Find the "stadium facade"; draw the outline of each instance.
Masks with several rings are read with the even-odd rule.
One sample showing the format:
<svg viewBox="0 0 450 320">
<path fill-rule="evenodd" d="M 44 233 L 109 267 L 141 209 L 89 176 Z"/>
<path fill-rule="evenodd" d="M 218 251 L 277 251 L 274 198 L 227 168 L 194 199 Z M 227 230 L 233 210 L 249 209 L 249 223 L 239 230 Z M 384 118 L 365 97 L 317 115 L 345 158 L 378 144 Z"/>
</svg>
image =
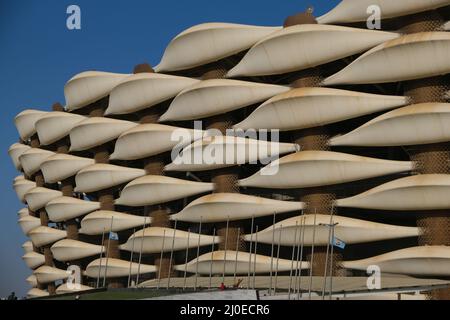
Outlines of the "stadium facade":
<svg viewBox="0 0 450 320">
<path fill-rule="evenodd" d="M 31 270 L 29 298 L 106 287 L 151 286 L 162 280 L 175 285 L 195 279 L 194 287 L 211 287 L 211 278 L 246 279 L 247 287 L 255 286 L 254 276 L 272 280 L 274 275 L 297 280 L 308 276 L 346 278 L 366 275 L 367 267 L 376 265 L 383 274 L 447 280 L 450 275 L 450 103 L 450 32 L 450 0 L 343 0 L 338 6 L 317 19 L 311 10 L 287 18 L 280 28 L 222 23 L 206 23 L 184 30 L 169 43 L 159 65 L 139 64 L 130 75 L 91 70 L 76 75 L 65 84 L 65 106 L 56 102 L 50 111 L 27 109 L 14 118 L 21 140 L 10 147 L 9 154 L 21 175 L 14 179 L 14 188 L 25 207 L 18 212 L 19 225 L 30 240 L 23 244 L 25 262 Z M 426 292 L 428 298 L 450 299 L 449 288 Z M 195 161 L 197 155 L 206 155 L 223 161 Z M 257 134 L 243 137 L 242 132 Z"/>
</svg>

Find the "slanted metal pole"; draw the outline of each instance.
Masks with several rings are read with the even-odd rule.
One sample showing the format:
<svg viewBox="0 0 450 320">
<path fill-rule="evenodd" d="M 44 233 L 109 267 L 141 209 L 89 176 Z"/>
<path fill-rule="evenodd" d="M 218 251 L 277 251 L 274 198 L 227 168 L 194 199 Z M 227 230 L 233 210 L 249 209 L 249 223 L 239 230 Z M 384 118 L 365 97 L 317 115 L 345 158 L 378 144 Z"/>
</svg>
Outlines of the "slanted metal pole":
<svg viewBox="0 0 450 320">
<path fill-rule="evenodd" d="M 310 271 L 309 288 L 308 292 L 309 300 L 311 300 L 312 285 L 313 277 L 312 273 L 313 269 L 314 259 L 315 239 L 316 227 L 316 221 L 317 211 L 315 208 L 314 215 L 313 236 L 313 238 L 311 252 Z"/>
<path fill-rule="evenodd" d="M 134 252 L 135 238 L 136 238 L 134 235 L 133 239 L 132 244 L 132 250 L 130 256 L 129 272 L 127 284 L 127 287 L 130 287 L 131 276 L 131 272 L 133 259 Z M 136 231 L 134 227 L 133 232 L 133 236 L 135 233 Z"/>
<path fill-rule="evenodd" d="M 330 224 L 326 227 L 328 227 L 328 239 L 327 243 L 326 256 L 324 272 L 324 281 L 322 291 L 322 300 L 326 299 L 325 298 L 325 293 L 327 280 L 328 264 L 328 258 L 332 231 L 331 230 L 332 227 L 331 222 L 332 219 L 330 215 Z"/>
<path fill-rule="evenodd" d="M 145 215 L 144 220 L 143 227 L 142 231 L 143 233 L 140 247 L 138 263 L 138 267 L 136 279 L 136 287 L 139 283 L 140 275 L 140 270 L 142 255 L 144 238 L 145 236 L 145 230 L 147 217 Z"/>
<path fill-rule="evenodd" d="M 211 261 L 213 260 L 213 256 L 215 245 L 215 238 L 216 230 L 214 227 L 213 232 L 213 241 L 211 249 Z M 212 269 L 213 263 L 210 264 L 209 282 L 209 289 L 211 289 L 212 285 Z"/>
<path fill-rule="evenodd" d="M 248 272 L 247 286 L 247 290 L 249 289 L 250 285 L 250 279 L 251 261 L 251 257 L 253 241 L 253 231 L 254 219 L 254 215 L 253 215 L 251 220 L 251 224 L 250 241 L 249 255 Z"/>
<path fill-rule="evenodd" d="M 332 300 L 333 288 L 333 262 L 334 244 L 335 230 L 334 232 L 335 225 L 333 220 L 332 225 L 332 239 L 333 243 L 331 246 L 331 254 L 330 261 L 331 259 L 330 268 L 330 277 L 331 275 L 330 282 L 330 287 L 329 296 L 329 300 Z"/>
<path fill-rule="evenodd" d="M 197 251 L 196 267 L 195 278 L 194 291 L 196 291 L 197 287 L 198 269 L 200 249 L 200 239 L 202 223 L 202 217 L 200 217 L 199 232 L 198 242 Z"/>
<path fill-rule="evenodd" d="M 225 283 L 225 279 L 226 265 L 227 247 L 228 237 L 229 219 L 229 215 L 227 218 L 226 228 L 225 241 L 224 252 L 224 256 L 223 273 L 222 282 Z"/>
<path fill-rule="evenodd" d="M 253 275 L 253 289 L 255 289 L 255 281 L 256 281 L 255 277 L 256 273 L 256 256 L 258 240 L 258 230 L 259 226 L 257 224 L 256 228 L 255 239 L 254 258 Z"/>
<path fill-rule="evenodd" d="M 299 264 L 301 260 L 300 256 L 302 248 L 302 238 L 304 234 L 304 227 L 301 220 L 300 226 L 300 230 L 297 245 L 296 263 L 295 274 L 294 294 L 295 296 L 296 294 L 296 298 L 298 301 L 299 284 L 299 277 L 301 277 L 301 268 L 299 269 Z M 300 266 L 301 267 L 301 263 Z"/>
<path fill-rule="evenodd" d="M 167 286 L 167 290 L 169 289 L 170 285 L 171 276 L 172 270 L 172 263 L 174 247 L 175 240 L 175 236 L 177 225 L 177 220 L 175 220 L 174 225 L 174 229 L 172 243 L 170 258 L 169 263 L 169 270 Z"/>
<path fill-rule="evenodd" d="M 183 290 L 187 289 L 186 288 L 186 284 L 187 268 L 188 256 L 189 248 L 190 232 L 190 228 L 188 228 L 188 233 L 187 244 L 185 256 L 185 262 L 184 277 L 183 282 L 184 282 L 183 286 Z"/>
<path fill-rule="evenodd" d="M 235 263 L 235 267 L 233 279 L 233 284 L 237 283 L 236 282 L 237 268 L 238 253 L 240 251 L 238 250 L 239 244 L 239 240 L 240 228 L 238 228 L 238 237 L 236 239 L 236 246 Z"/>
<path fill-rule="evenodd" d="M 273 294 L 272 293 L 272 285 L 273 267 L 273 263 L 274 249 L 275 231 L 275 224 L 276 216 L 275 218 L 276 213 L 274 212 L 273 216 L 272 235 L 271 253 L 270 272 L 270 278 L 269 291 L 269 295 Z"/>
<path fill-rule="evenodd" d="M 108 248 L 106 252 L 105 272 L 104 274 L 103 287 L 107 286 L 106 285 L 106 280 L 108 264 L 109 257 L 110 243 L 111 242 L 109 238 L 112 231 L 113 226 L 113 222 L 114 216 L 112 216 L 111 219 L 110 232 L 108 238 Z"/>
<path fill-rule="evenodd" d="M 165 243 L 165 239 L 166 229 L 164 229 L 163 234 L 162 247 L 161 249 L 158 273 L 158 282 L 157 289 L 159 289 L 160 288 L 161 274 L 162 263 Z"/>
<path fill-rule="evenodd" d="M 278 242 L 277 253 L 277 260 L 275 274 L 275 280 L 274 291 L 274 295 L 276 295 L 277 284 L 278 276 L 279 258 L 280 253 L 281 239 L 282 229 L 282 225 L 280 225 L 279 234 Z"/>
<path fill-rule="evenodd" d="M 101 245 L 101 250 L 99 260 L 99 268 L 98 275 L 97 279 L 96 288 L 99 288 L 100 282 L 101 269 L 103 252 L 104 246 L 104 241 L 105 229 L 103 228 L 102 238 Z"/>
<path fill-rule="evenodd" d="M 296 219 L 295 228 L 294 239 L 293 243 L 291 261 L 291 265 L 289 279 L 288 298 L 289 301 L 290 299 L 292 282 L 292 276 L 294 265 L 295 247 L 296 249 L 297 238 L 298 222 Z"/>
<path fill-rule="evenodd" d="M 298 285 L 299 289 L 297 295 L 297 299 L 298 299 L 302 298 L 303 294 L 301 290 L 301 279 L 302 281 L 301 273 L 302 269 L 301 266 L 303 262 L 303 253 L 304 245 L 305 233 L 305 229 L 306 225 L 305 224 L 306 220 L 306 216 L 304 215 L 303 214 L 302 226 L 303 224 L 302 231 L 303 229 L 301 242 L 300 259 L 300 269 L 299 271 L 300 275 L 298 280 L 299 284 Z"/>
</svg>

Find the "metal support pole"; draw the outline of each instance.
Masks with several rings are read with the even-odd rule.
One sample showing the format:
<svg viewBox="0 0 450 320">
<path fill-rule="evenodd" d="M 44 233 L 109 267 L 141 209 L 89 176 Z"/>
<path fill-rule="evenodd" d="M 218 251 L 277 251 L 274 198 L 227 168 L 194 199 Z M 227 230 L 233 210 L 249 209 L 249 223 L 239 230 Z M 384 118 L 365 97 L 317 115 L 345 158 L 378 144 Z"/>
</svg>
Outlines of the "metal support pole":
<svg viewBox="0 0 450 320">
<path fill-rule="evenodd" d="M 273 267 L 273 263 L 274 249 L 275 231 L 275 226 L 276 216 L 275 218 L 276 213 L 274 211 L 273 217 L 272 232 L 272 236 L 271 253 L 270 272 L 270 278 L 269 291 L 269 295 L 273 294 L 272 293 L 272 285 Z"/>
<path fill-rule="evenodd" d="M 196 292 L 197 287 L 198 269 L 199 260 L 200 248 L 200 239 L 202 223 L 202 217 L 200 217 L 199 232 L 198 242 L 197 249 L 197 256 L 196 265 L 195 280 L 194 289 Z"/>
<path fill-rule="evenodd" d="M 127 287 L 130 287 L 131 275 L 132 265 L 134 252 L 135 240 L 136 237 L 135 236 L 133 237 L 132 246 L 132 250 L 130 256 L 129 272 L 127 284 Z M 135 233 L 136 231 L 134 227 L 133 231 L 133 235 L 135 235 Z"/>
<path fill-rule="evenodd" d="M 174 247 L 175 240 L 175 236 L 177 225 L 177 220 L 175 220 L 174 225 L 174 229 L 172 243 L 171 251 L 170 255 L 169 264 L 169 270 L 167 286 L 167 290 L 169 289 L 170 285 L 171 276 L 172 270 L 172 263 Z"/>
<path fill-rule="evenodd" d="M 188 256 L 189 248 L 190 232 L 190 228 L 188 228 L 188 234 L 186 250 L 185 255 L 185 262 L 184 277 L 183 282 L 184 282 L 183 286 L 183 290 L 187 289 L 186 288 L 186 284 L 187 268 Z"/>
<path fill-rule="evenodd" d="M 101 250 L 99 260 L 99 266 L 98 275 L 97 279 L 96 288 L 99 288 L 100 283 L 100 279 L 101 271 L 102 260 L 104 245 L 104 241 L 105 229 L 103 229 L 101 245 Z"/>
<path fill-rule="evenodd" d="M 166 229 L 164 229 L 163 235 L 162 246 L 160 256 L 159 266 L 158 273 L 158 282 L 157 289 L 159 289 L 160 288 L 161 274 L 162 263 L 164 250 L 165 243 L 165 239 Z"/>
<path fill-rule="evenodd" d="M 146 221 L 147 217 L 145 215 L 143 226 L 142 232 L 143 232 L 140 248 L 139 255 L 138 263 L 138 267 L 136 279 L 136 283 L 135 285 L 137 286 L 139 282 L 140 274 L 140 269 L 142 256 L 143 246 L 144 239 L 145 233 Z"/>
<path fill-rule="evenodd" d="M 315 208 L 314 217 L 313 234 L 313 238 L 311 252 L 310 271 L 310 273 L 309 278 L 310 276 L 309 283 L 309 288 L 308 292 L 309 300 L 311 300 L 312 285 L 313 277 L 313 273 L 312 275 L 313 270 L 314 258 L 315 240 L 316 226 L 316 218 L 317 214 L 316 212 L 317 210 Z"/>
<path fill-rule="evenodd" d="M 294 265 L 294 261 L 295 251 L 297 240 L 298 222 L 296 219 L 295 228 L 294 239 L 293 243 L 291 261 L 291 265 L 289 279 L 288 298 L 289 301 L 290 299 L 292 283 L 292 276 Z"/>
<path fill-rule="evenodd" d="M 250 240 L 249 255 L 248 272 L 247 286 L 247 290 L 249 289 L 250 285 L 251 262 L 251 258 L 253 241 L 253 230 L 254 220 L 254 216 L 253 214 L 251 221 L 251 225 Z"/>
<path fill-rule="evenodd" d="M 213 232 L 213 241 L 211 249 L 211 261 L 213 260 L 213 256 L 215 245 L 215 238 L 216 230 L 214 227 Z M 209 289 L 211 289 L 212 285 L 212 269 L 213 263 L 210 264 L 209 282 Z"/>
</svg>

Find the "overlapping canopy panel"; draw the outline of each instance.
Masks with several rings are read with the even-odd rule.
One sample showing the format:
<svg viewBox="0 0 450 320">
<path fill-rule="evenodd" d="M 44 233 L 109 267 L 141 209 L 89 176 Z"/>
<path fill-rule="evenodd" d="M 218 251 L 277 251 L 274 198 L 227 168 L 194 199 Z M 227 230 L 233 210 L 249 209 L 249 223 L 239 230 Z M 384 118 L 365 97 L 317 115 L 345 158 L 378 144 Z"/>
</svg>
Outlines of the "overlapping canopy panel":
<svg viewBox="0 0 450 320">
<path fill-rule="evenodd" d="M 450 37 L 447 16 L 435 30 L 412 33 L 390 27 L 375 31 L 362 27 L 367 17 L 367 6 L 375 4 L 382 9 L 382 23 L 437 9 L 440 15 L 450 4 L 448 0 L 418 1 L 344 0 L 335 8 L 316 19 L 318 23 L 273 27 L 220 23 L 204 23 L 185 30 L 169 43 L 159 65 L 142 73 L 128 74 L 94 71 L 82 72 L 71 78 L 64 87 L 66 103 L 63 111 L 24 110 L 14 119 L 21 140 L 11 145 L 8 152 L 16 169 L 22 172 L 13 182 L 19 200 L 28 206 L 18 212 L 18 224 L 30 240 L 23 244 L 25 264 L 35 271 L 27 280 L 33 288 L 27 295 L 34 297 L 49 295 L 44 285 L 57 282 L 56 294 L 93 289 L 100 278 L 122 279 L 144 276 L 147 280 L 158 276 L 163 267 L 175 274 L 220 275 L 268 274 L 274 271 L 274 253 L 277 272 L 307 274 L 312 268 L 309 255 L 312 246 L 325 247 L 331 242 L 331 224 L 334 236 L 347 245 L 343 261 L 337 261 L 339 268 L 364 271 L 370 265 L 377 264 L 383 272 L 419 276 L 449 277 L 449 245 L 412 246 L 425 232 L 412 220 L 417 215 L 449 214 L 450 206 L 450 159 L 446 147 L 450 140 L 450 114 L 448 74 L 450 70 Z M 414 152 L 439 145 L 434 154 L 447 154 L 447 167 L 437 172 L 422 172 Z M 411 93 L 411 81 L 439 77 L 439 94 L 423 102 Z M 66 263 L 80 265 L 85 283 L 76 289 L 67 285 Z M 310 212 L 315 199 L 333 193 L 331 204 Z M 231 181 L 232 188 L 221 189 L 221 174 Z M 320 139 L 322 147 L 312 146 L 305 137 Z M 294 257 L 300 246 L 305 247 L 305 255 Z M 110 241 L 118 241 L 111 250 Z"/>
</svg>

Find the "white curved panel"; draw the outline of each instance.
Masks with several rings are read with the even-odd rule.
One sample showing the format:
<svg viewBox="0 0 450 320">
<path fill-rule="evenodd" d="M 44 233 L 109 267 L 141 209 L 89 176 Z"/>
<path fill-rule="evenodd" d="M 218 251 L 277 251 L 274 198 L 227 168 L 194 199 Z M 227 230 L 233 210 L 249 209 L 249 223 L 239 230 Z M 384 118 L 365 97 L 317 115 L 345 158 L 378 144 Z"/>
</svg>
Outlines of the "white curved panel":
<svg viewBox="0 0 450 320">
<path fill-rule="evenodd" d="M 251 139 L 241 137 L 227 136 L 214 136 L 195 141 L 180 152 L 172 163 L 165 166 L 165 171 L 200 171 L 216 169 L 249 163 L 255 163 L 259 160 L 267 161 L 269 158 L 288 153 L 297 151 L 298 147 L 296 144 L 275 142 Z"/>
<path fill-rule="evenodd" d="M 391 111 L 376 118 L 349 133 L 330 139 L 330 145 L 336 146 L 340 145 L 363 146 L 400 146 L 426 144 L 450 141 L 450 103 L 422 103 L 408 106 Z"/>
<path fill-rule="evenodd" d="M 24 141 L 30 138 L 34 134 L 36 133 L 35 122 L 48 113 L 46 112 L 32 109 L 28 109 L 21 112 L 15 117 L 15 124 L 21 138 Z"/>
<path fill-rule="evenodd" d="M 50 244 L 67 237 L 67 232 L 64 230 L 60 230 L 53 228 L 45 226 L 40 226 L 36 228 L 35 228 L 29 232 L 28 236 L 29 236 L 32 242 L 36 247 L 39 247 Z"/>
<path fill-rule="evenodd" d="M 382 83 L 396 82 L 442 75 L 450 72 L 450 63 L 448 57 L 450 53 L 450 35 L 446 32 L 425 32 L 406 35 L 394 40 L 389 41 L 378 46 L 365 53 L 345 68 L 337 73 L 329 77 L 323 81 L 324 85 Z"/>
<path fill-rule="evenodd" d="M 26 278 L 26 282 L 32 287 L 37 287 L 37 285 L 38 285 L 36 276 L 33 274 L 32 274 Z"/>
<path fill-rule="evenodd" d="M 13 187 L 17 195 L 17 196 L 21 202 L 25 202 L 25 194 L 32 189 L 36 187 L 36 182 L 25 179 L 21 179 L 14 182 Z"/>
<path fill-rule="evenodd" d="M 325 88 L 298 88 L 276 96 L 265 102 L 260 106 L 244 120 L 234 126 L 234 128 L 249 129 L 277 129 L 283 131 L 302 129 L 320 126 L 345 120 L 402 106 L 408 103 L 407 97 L 370 94 L 345 90 Z"/>
<path fill-rule="evenodd" d="M 226 79 L 212 79 L 202 81 L 185 89 L 178 95 L 174 99 L 166 112 L 160 117 L 159 121 L 179 121 L 200 119 L 228 112 L 266 100 L 278 94 L 288 91 L 291 88 L 283 86 L 259 83 Z"/>
<path fill-rule="evenodd" d="M 443 27 L 444 30 L 449 31 L 450 31 L 450 21 L 449 21 L 445 23 Z"/>
<path fill-rule="evenodd" d="M 120 135 L 115 144 L 114 153 L 110 155 L 110 159 L 127 160 L 135 160 L 155 155 L 172 150 L 175 147 L 184 147 L 189 144 L 194 140 L 201 139 L 205 131 L 201 130 L 195 130 L 170 126 L 159 124 L 141 124 Z"/>
<path fill-rule="evenodd" d="M 155 67 L 156 72 L 173 71 L 188 69 L 219 60 L 226 57 L 236 54 L 249 48 L 260 39 L 280 29 L 280 27 L 265 27 L 226 23 L 204 23 L 192 27 L 184 31 L 175 37 L 169 44 L 166 49 L 159 65 Z"/>
<path fill-rule="evenodd" d="M 75 177 L 76 186 L 75 191 L 80 192 L 93 192 L 119 185 L 120 184 L 125 183 L 137 178 L 145 175 L 145 170 L 125 167 L 108 164 L 94 164 L 79 171 Z"/>
<path fill-rule="evenodd" d="M 239 181 L 239 186 L 250 187 L 277 188 L 298 188 L 322 186 L 342 183 L 408 171 L 414 169 L 414 163 L 410 161 L 396 161 L 364 157 L 348 154 L 326 151 L 301 151 L 296 153 L 288 155 L 270 164 L 251 176 Z M 269 175 L 270 172 L 274 172 L 277 174 Z"/>
<path fill-rule="evenodd" d="M 49 112 L 38 120 L 35 125 L 36 129 L 41 145 L 48 145 L 53 143 L 67 136 L 72 128 L 87 117 L 72 113 L 56 111 L 52 111 L 54 112 Z"/>
<path fill-rule="evenodd" d="M 22 244 L 22 247 L 25 253 L 32 252 L 33 252 L 33 245 L 31 241 L 29 240 L 28 240 Z"/>
<path fill-rule="evenodd" d="M 95 289 L 95 288 L 88 286 L 80 284 L 73 284 L 69 286 L 67 283 L 64 283 L 57 287 L 56 289 L 56 294 L 63 294 L 77 292 L 91 290 Z"/>
<path fill-rule="evenodd" d="M 36 187 L 29 190 L 24 196 L 25 200 L 29 207 L 32 211 L 36 211 L 42 208 L 50 201 L 54 199 L 62 196 L 62 192 L 55 190 L 42 187 Z"/>
<path fill-rule="evenodd" d="M 70 273 L 69 273 L 65 270 L 60 269 L 58 268 L 47 266 L 46 265 L 40 267 L 33 272 L 33 273 L 36 277 L 38 282 L 42 284 L 46 284 L 47 283 L 66 279 L 68 278 Z"/>
<path fill-rule="evenodd" d="M 42 149 L 36 148 L 31 148 L 20 155 L 19 160 L 24 171 L 26 175 L 31 176 L 35 173 L 40 170 L 40 166 L 47 158 L 55 154 L 54 152 Z"/>
<path fill-rule="evenodd" d="M 203 235 L 196 233 L 188 232 L 181 230 L 177 230 L 169 228 L 154 227 L 150 227 L 136 232 L 130 236 L 126 243 L 122 244 L 120 247 L 121 250 L 136 252 L 149 253 L 167 252 L 181 250 L 188 248 L 197 248 L 200 242 L 200 246 L 212 245 L 212 243 L 219 243 L 220 238 L 207 235 Z"/>
<path fill-rule="evenodd" d="M 450 190 L 450 175 L 440 174 L 423 174 L 421 175 L 411 176 L 395 180 L 381 185 L 358 195 L 348 198 L 336 200 L 336 205 L 342 207 L 353 207 L 370 209 L 391 210 L 407 211 L 408 210 L 437 210 L 450 208 L 450 197 L 448 197 Z"/>
<path fill-rule="evenodd" d="M 48 291 L 37 288 L 31 288 L 27 293 L 27 298 L 35 298 L 49 296 L 49 292 Z"/>
<path fill-rule="evenodd" d="M 113 140 L 120 136 L 124 132 L 138 125 L 137 123 L 129 121 L 100 117 L 91 117 L 84 120 L 75 125 L 70 132 L 70 138 L 71 144 L 70 151 L 81 151 L 86 150 Z"/>
<path fill-rule="evenodd" d="M 76 240 L 68 239 L 64 239 L 54 243 L 51 247 L 51 249 L 54 259 L 65 262 L 84 258 L 99 254 L 101 252 L 105 252 L 104 246 L 92 244 Z"/>
<path fill-rule="evenodd" d="M 94 164 L 95 164 L 94 159 L 87 158 L 75 156 L 67 154 L 56 154 L 49 157 L 42 163 L 40 167 L 43 174 L 44 178 L 47 183 L 54 183 L 58 182 L 75 175 L 82 169 Z"/>
<path fill-rule="evenodd" d="M 66 84 L 64 88 L 64 93 L 66 101 L 66 106 L 67 110 L 72 111 L 88 105 L 107 96 L 116 85 L 120 83 L 120 81 L 130 75 L 128 74 L 121 74 L 105 72 L 91 71 L 87 71 L 78 74 L 71 78 Z"/>
<path fill-rule="evenodd" d="M 254 45 L 237 65 L 227 73 L 227 77 L 254 76 L 281 74 L 314 67 L 365 51 L 383 42 L 397 38 L 400 34 L 373 30 L 353 28 L 338 26 L 311 24 L 289 26 L 266 37 Z"/>
<path fill-rule="evenodd" d="M 151 218 L 128 214 L 112 211 L 103 210 L 99 210 L 91 213 L 85 216 L 81 222 L 81 227 L 78 231 L 83 234 L 94 235 L 102 234 L 104 232 L 114 231 L 115 232 L 133 228 L 136 227 L 142 227 L 145 221 L 147 225 L 151 223 Z M 111 228 L 111 222 L 112 224 L 112 231 Z"/>
<path fill-rule="evenodd" d="M 129 76 L 119 83 L 110 93 L 109 104 L 105 112 L 105 115 L 133 113 L 153 106 L 174 97 L 185 88 L 198 82 L 199 80 L 186 77 L 182 77 L 162 74 L 158 73 L 140 73 Z"/>
<path fill-rule="evenodd" d="M 34 217 L 29 215 L 19 219 L 18 222 L 24 234 L 26 235 L 32 230 L 35 228 L 40 226 L 41 225 L 41 221 L 40 218 Z"/>
<path fill-rule="evenodd" d="M 29 212 L 28 208 L 23 208 L 19 210 L 17 214 L 18 214 L 19 219 L 30 215 Z"/>
<path fill-rule="evenodd" d="M 99 273 L 99 268 L 102 276 L 106 276 L 106 278 L 123 277 L 127 277 L 131 271 L 131 275 L 137 275 L 139 270 L 139 274 L 143 274 L 156 272 L 157 267 L 153 265 L 141 264 L 136 263 L 123 260 L 112 258 L 101 258 L 93 261 L 87 266 L 86 270 L 85 275 L 92 278 L 97 278 Z"/>
<path fill-rule="evenodd" d="M 342 266 L 347 269 L 366 270 L 369 265 L 378 265 L 383 273 L 392 273 L 422 276 L 450 276 L 450 247 L 446 246 L 418 246 L 399 250 L 373 257 L 365 259 L 353 261 L 348 261 L 342 262 Z"/>
<path fill-rule="evenodd" d="M 340 216 L 333 216 L 332 218 L 328 215 L 317 214 L 315 218 L 313 213 L 308 215 L 299 216 L 286 219 L 257 233 L 245 235 L 244 240 L 269 244 L 273 242 L 278 245 L 289 246 L 298 245 L 302 243 L 307 246 L 313 245 L 324 246 L 329 242 L 329 228 L 327 225 L 331 223 L 338 223 L 335 227 L 335 236 L 341 240 L 348 244 L 362 243 L 376 241 L 396 239 L 419 236 L 420 232 L 418 227 L 408 227 L 391 225 L 372 222 Z M 316 223 L 314 228 L 314 219 Z"/>
<path fill-rule="evenodd" d="M 31 252 L 26 252 L 22 257 L 22 258 L 27 266 L 31 269 L 34 269 L 44 264 L 45 263 L 45 259 L 44 255 L 33 251 L 29 251 Z"/>
<path fill-rule="evenodd" d="M 8 153 L 12 160 L 15 167 L 19 172 L 22 168 L 19 158 L 22 154 L 31 148 L 30 146 L 19 143 L 15 143 L 10 146 Z"/>
<path fill-rule="evenodd" d="M 180 212 L 170 216 L 171 220 L 176 220 L 190 222 L 199 222 L 201 221 L 206 223 L 227 221 L 228 218 L 230 221 L 248 219 L 254 217 L 264 216 L 293 211 L 298 211 L 304 209 L 304 203 L 300 202 L 282 201 L 242 194 L 228 193 L 215 193 L 198 198 L 189 204 Z"/>
<path fill-rule="evenodd" d="M 49 217 L 51 221 L 58 222 L 66 221 L 83 215 L 99 209 L 100 207 L 100 203 L 95 201 L 88 201 L 71 197 L 59 197 L 48 202 L 45 208 Z"/>
<path fill-rule="evenodd" d="M 291 260 L 274 258 L 273 262 L 270 256 L 257 255 L 246 252 L 239 252 L 227 250 L 228 251 L 217 251 L 204 254 L 192 260 L 186 264 L 173 266 L 175 270 L 182 271 L 186 270 L 187 272 L 205 275 L 212 274 L 212 275 L 221 274 L 232 275 L 236 272 L 236 274 L 247 274 L 250 266 L 251 270 L 258 274 L 277 270 L 277 263 L 278 265 L 278 272 L 288 271 L 292 269 L 304 269 L 308 268 L 309 263 L 304 261 L 297 264 L 295 262 L 293 265 Z M 251 262 L 249 266 L 249 261 Z"/>
<path fill-rule="evenodd" d="M 120 198 L 115 201 L 115 204 L 131 206 L 142 206 L 163 203 L 183 198 L 202 193 L 208 192 L 213 190 L 213 183 L 207 183 L 184 180 L 165 176 L 148 175 L 132 181 L 125 186 L 121 192 Z"/>
<path fill-rule="evenodd" d="M 446 0 L 429 0 L 425 1 L 421 0 L 398 0 L 394 1 L 386 0 L 342 0 L 337 6 L 327 13 L 317 18 L 318 22 L 322 24 L 333 24 L 342 23 L 361 22 L 366 21 L 370 14 L 367 11 L 370 6 L 375 5 L 381 8 L 382 14 L 382 19 L 386 19 L 408 15 L 424 11 L 435 9 L 443 6 L 450 5 L 450 1 Z"/>
</svg>

